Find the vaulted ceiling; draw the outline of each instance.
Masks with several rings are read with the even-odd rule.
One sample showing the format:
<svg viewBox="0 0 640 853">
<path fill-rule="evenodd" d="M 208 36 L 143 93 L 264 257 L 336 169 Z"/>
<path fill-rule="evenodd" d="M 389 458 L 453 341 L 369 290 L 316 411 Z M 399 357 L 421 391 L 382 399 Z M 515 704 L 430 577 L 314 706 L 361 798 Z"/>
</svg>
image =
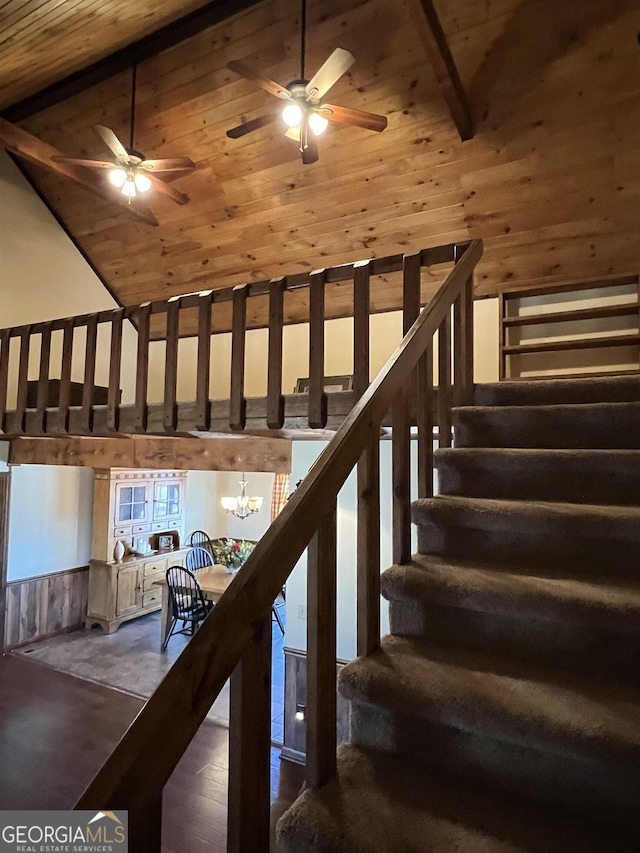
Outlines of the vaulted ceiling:
<svg viewBox="0 0 640 853">
<path fill-rule="evenodd" d="M 397 0 L 309 0 L 308 68 L 314 71 L 337 45 L 351 50 L 358 61 L 330 93 L 333 102 L 386 114 L 389 128 L 381 134 L 334 124 L 319 141 L 320 161 L 307 167 L 277 123 L 236 141 L 226 138 L 226 129 L 278 106 L 278 102 L 225 68 L 230 59 L 242 59 L 285 85 L 299 74 L 299 8 L 294 0 L 263 0 L 245 11 L 139 63 L 135 147 L 154 158 L 188 154 L 197 164 L 197 171 L 174 182 L 192 201 L 181 208 L 161 196 L 149 200 L 160 226 L 153 228 L 62 177 L 28 165 L 32 179 L 123 305 L 477 237 L 485 239 L 485 254 L 476 284 L 480 295 L 537 281 L 560 281 L 636 270 L 640 256 L 640 74 L 635 0 L 484 0 L 436 0 L 437 10 L 471 104 L 475 137 L 462 143 L 406 6 Z M 72 0 L 8 1 L 0 9 L 4 40 L 0 54 L 0 91 L 4 109 L 201 6 L 200 0 Z M 130 70 L 125 70 L 23 120 L 20 126 L 72 156 L 103 157 L 108 153 L 92 126 L 103 123 L 128 138 Z M 400 295 L 380 292 L 376 297 L 393 303 Z"/>
</svg>

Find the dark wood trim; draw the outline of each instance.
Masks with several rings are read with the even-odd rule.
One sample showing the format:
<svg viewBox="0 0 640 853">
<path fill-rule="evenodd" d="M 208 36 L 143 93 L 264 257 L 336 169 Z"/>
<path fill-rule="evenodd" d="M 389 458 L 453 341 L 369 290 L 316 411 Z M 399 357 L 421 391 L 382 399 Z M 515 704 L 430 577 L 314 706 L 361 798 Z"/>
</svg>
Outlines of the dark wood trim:
<svg viewBox="0 0 640 853">
<path fill-rule="evenodd" d="M 437 82 L 448 105 L 454 122 L 463 141 L 473 138 L 473 125 L 468 100 L 438 16 L 432 0 L 409 0 L 409 8 L 418 34 L 422 41 Z"/>
<path fill-rule="evenodd" d="M 56 82 L 8 107 L 2 113 L 2 117 L 12 122 L 20 122 L 49 107 L 61 102 L 104 81 L 121 72 L 131 68 L 134 62 L 142 62 L 258 4 L 261 0 L 211 0 L 211 2 L 129 45 Z"/>
<path fill-rule="evenodd" d="M 526 315 L 510 317 L 506 316 L 502 318 L 503 324 L 507 327 L 547 324 L 606 318 L 638 315 L 640 311 L 640 303 L 636 303 L 616 305 L 601 306 L 593 308 L 571 310 L 533 315 Z"/>
<path fill-rule="evenodd" d="M 8 559 L 9 506 L 10 496 L 11 471 L 0 472 L 0 647 L 3 651 L 5 647 L 6 600 L 8 581 L 7 582 Z"/>
</svg>

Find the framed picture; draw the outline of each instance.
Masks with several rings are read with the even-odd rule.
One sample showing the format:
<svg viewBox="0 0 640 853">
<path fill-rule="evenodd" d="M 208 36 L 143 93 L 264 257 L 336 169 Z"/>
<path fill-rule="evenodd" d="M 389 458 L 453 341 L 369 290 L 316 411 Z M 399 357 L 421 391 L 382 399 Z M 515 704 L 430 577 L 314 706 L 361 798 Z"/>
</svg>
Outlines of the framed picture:
<svg viewBox="0 0 640 853">
<path fill-rule="evenodd" d="M 333 376 L 324 376 L 324 392 L 328 393 L 344 391 L 349 391 L 353 389 L 353 375 L 337 375 Z M 297 394 L 309 394 L 309 377 L 299 378 L 298 377 L 294 391 Z"/>
<path fill-rule="evenodd" d="M 173 549 L 174 545 L 174 538 L 172 534 L 158 535 L 158 547 L 160 550 L 165 549 Z"/>
</svg>

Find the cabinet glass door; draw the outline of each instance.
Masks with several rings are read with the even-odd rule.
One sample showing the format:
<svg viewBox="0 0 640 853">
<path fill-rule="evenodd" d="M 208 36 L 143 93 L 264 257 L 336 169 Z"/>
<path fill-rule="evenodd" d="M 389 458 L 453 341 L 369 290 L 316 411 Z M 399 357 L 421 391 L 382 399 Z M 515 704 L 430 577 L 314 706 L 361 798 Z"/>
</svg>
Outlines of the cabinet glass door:
<svg viewBox="0 0 640 853">
<path fill-rule="evenodd" d="M 182 510 L 181 505 L 181 484 L 176 482 L 157 482 L 154 488 L 154 520 L 157 521 L 173 518 L 180 515 Z"/>
<path fill-rule="evenodd" d="M 146 486 L 142 485 L 138 486 L 131 486 L 123 485 L 119 487 L 117 503 L 117 522 L 125 522 L 139 520 L 144 520 L 146 513 Z"/>
</svg>

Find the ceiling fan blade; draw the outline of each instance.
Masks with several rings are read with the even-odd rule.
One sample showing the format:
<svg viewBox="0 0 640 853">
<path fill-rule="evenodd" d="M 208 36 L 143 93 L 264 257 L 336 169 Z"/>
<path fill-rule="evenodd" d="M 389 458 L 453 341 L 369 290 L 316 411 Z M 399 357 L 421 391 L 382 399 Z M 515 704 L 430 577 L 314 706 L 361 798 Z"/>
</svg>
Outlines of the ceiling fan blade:
<svg viewBox="0 0 640 853">
<path fill-rule="evenodd" d="M 189 197 L 163 181 L 163 180 L 152 173 L 146 173 L 152 184 L 154 190 L 170 198 L 178 204 L 183 205 L 189 202 Z"/>
<path fill-rule="evenodd" d="M 329 120 L 356 126 L 378 132 L 383 131 L 387 126 L 387 117 L 351 108 L 330 104 L 323 104 L 316 110 L 322 115 Z"/>
<path fill-rule="evenodd" d="M 138 167 L 155 173 L 160 172 L 191 171 L 195 169 L 195 164 L 189 157 L 178 157 L 174 158 L 145 159 Z"/>
<path fill-rule="evenodd" d="M 240 138 L 256 130 L 271 124 L 276 119 L 276 113 L 264 115 L 251 120 L 244 123 L 227 131 L 226 134 L 229 138 L 235 139 Z"/>
<path fill-rule="evenodd" d="M 117 167 L 113 162 L 92 160 L 79 158 L 74 158 L 61 155 L 54 155 L 51 157 L 51 161 L 65 163 L 72 165 L 81 165 L 89 168 L 110 169 Z"/>
<path fill-rule="evenodd" d="M 122 144 L 118 138 L 112 130 L 102 125 L 96 125 L 95 128 L 98 133 L 106 144 L 116 156 L 125 161 L 129 160 L 129 155 L 127 149 Z"/>
<path fill-rule="evenodd" d="M 226 66 L 235 73 L 254 83 L 271 94 L 279 98 L 286 99 L 291 99 L 291 94 L 287 89 L 271 79 L 260 73 L 255 71 L 247 66 L 241 61 L 237 60 L 231 60 Z"/>
<path fill-rule="evenodd" d="M 323 96 L 351 66 L 355 61 L 355 57 L 347 50 L 337 47 L 308 83 L 306 87 L 306 93 L 310 98 L 319 99 Z"/>
<path fill-rule="evenodd" d="M 307 147 L 302 150 L 302 162 L 306 165 L 314 163 L 319 159 L 319 155 L 317 143 L 314 137 L 310 134 L 308 134 Z"/>
</svg>

